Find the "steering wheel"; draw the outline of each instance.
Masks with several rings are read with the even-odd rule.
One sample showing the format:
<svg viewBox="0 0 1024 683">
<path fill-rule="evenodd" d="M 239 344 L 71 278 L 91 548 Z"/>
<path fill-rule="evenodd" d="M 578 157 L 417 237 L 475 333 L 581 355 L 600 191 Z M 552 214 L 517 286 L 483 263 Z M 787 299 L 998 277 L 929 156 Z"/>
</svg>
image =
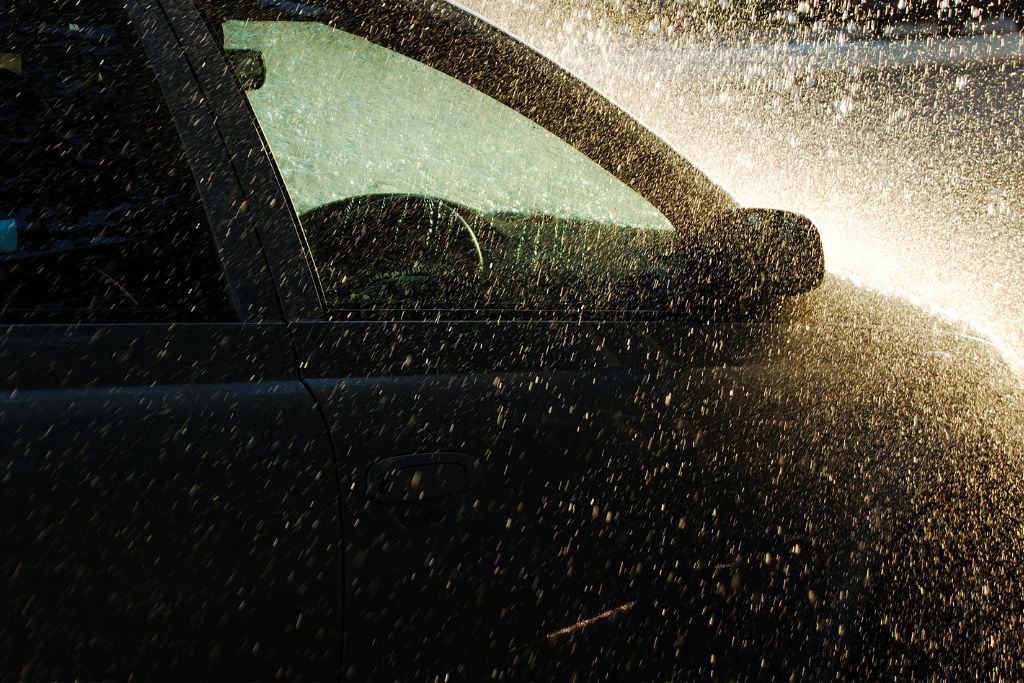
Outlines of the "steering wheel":
<svg viewBox="0 0 1024 683">
<path fill-rule="evenodd" d="M 477 237 L 457 206 L 442 199 L 412 194 L 377 194 L 353 197 L 330 203 L 307 212 L 300 218 L 329 296 L 338 302 L 357 303 L 382 303 L 390 300 L 431 299 L 438 301 L 451 289 L 467 283 L 483 271 L 484 261 Z"/>
</svg>

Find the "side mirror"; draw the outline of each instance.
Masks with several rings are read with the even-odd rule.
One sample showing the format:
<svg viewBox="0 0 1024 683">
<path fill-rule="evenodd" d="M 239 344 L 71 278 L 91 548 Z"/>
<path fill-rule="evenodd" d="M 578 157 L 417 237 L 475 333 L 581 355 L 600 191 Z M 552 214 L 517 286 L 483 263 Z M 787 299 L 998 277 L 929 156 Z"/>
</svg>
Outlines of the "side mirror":
<svg viewBox="0 0 1024 683">
<path fill-rule="evenodd" d="M 238 79 L 240 84 L 245 91 L 254 91 L 262 88 L 266 80 L 266 67 L 263 55 L 260 51 L 248 49 L 227 49 L 225 53 L 229 64 Z"/>
<path fill-rule="evenodd" d="M 737 258 L 744 272 L 738 273 L 737 280 L 750 283 L 767 294 L 778 296 L 791 296 L 812 290 L 821 283 L 824 275 L 824 256 L 820 236 L 814 224 L 806 217 L 786 211 L 767 209 L 741 209 L 728 213 L 722 223 L 729 251 Z"/>
</svg>

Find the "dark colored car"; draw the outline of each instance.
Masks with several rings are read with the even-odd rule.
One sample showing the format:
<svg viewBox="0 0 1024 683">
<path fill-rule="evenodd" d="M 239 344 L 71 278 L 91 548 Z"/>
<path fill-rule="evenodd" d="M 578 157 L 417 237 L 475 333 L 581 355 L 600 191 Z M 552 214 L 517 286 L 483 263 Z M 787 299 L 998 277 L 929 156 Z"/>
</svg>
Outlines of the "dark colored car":
<svg viewBox="0 0 1024 683">
<path fill-rule="evenodd" d="M 0 4 L 0 322 L 0 678 L 242 679 L 812 677 L 1014 672 L 1018 533 L 1012 477 L 1021 415 L 1011 375 L 992 348 L 961 329 L 824 275 L 818 234 L 809 221 L 785 212 L 741 209 L 667 145 L 580 81 L 476 16 L 444 3 L 139 0 Z"/>
</svg>

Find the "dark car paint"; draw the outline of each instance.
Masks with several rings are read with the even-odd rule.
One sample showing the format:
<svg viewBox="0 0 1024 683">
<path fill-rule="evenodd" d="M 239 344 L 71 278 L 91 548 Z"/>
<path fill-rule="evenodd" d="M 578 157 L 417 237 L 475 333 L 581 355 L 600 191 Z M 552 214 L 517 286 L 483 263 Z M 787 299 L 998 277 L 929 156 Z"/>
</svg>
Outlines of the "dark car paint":
<svg viewBox="0 0 1024 683">
<path fill-rule="evenodd" d="M 262 251 L 243 206 L 248 193 L 225 169 L 231 166 L 213 115 L 161 10 L 153 3 L 131 4 L 132 20 L 152 60 L 196 178 L 225 270 L 237 319 L 214 323 L 12 325 L 0 331 L 0 424 L 0 535 L 3 545 L 3 627 L 0 631 L 0 678 L 78 678 L 335 678 L 340 660 L 343 576 L 338 496 L 332 450 L 319 409 L 297 375 L 294 353 Z"/>
<path fill-rule="evenodd" d="M 281 296 L 269 281 L 270 267 L 266 255 L 263 235 L 252 224 L 266 212 L 246 210 L 249 204 L 261 205 L 260 185 L 236 169 L 239 157 L 225 146 L 221 111 L 212 106 L 213 91 L 198 79 L 204 72 L 191 62 L 163 11 L 153 1 L 129 5 L 131 19 L 155 71 L 166 102 L 185 147 L 189 164 L 197 181 L 224 267 L 239 321 L 281 320 Z"/>
<path fill-rule="evenodd" d="M 457 74 L 459 79 L 534 121 L 577 148 L 660 209 L 673 225 L 686 227 L 689 232 L 700 233 L 737 206 L 734 200 L 648 129 L 597 92 L 536 51 L 481 18 L 448 3 L 386 2 L 323 2 L 321 21 L 413 58 L 443 73 Z M 267 7 L 261 10 L 246 1 L 199 2 L 205 22 L 187 0 L 164 0 L 174 12 L 180 39 L 190 42 L 188 55 L 220 120 L 222 133 L 234 152 L 233 161 L 239 175 L 252 187 L 265 211 L 257 220 L 259 237 L 275 270 L 274 275 L 289 320 L 322 319 L 325 314 L 323 292 L 310 265 L 308 250 L 280 178 L 276 176 L 264 141 L 247 102 L 213 36 L 222 20 L 238 16 L 255 16 L 267 20 L 297 20 L 304 16 L 285 8 Z"/>
<path fill-rule="evenodd" d="M 175 49 L 186 63 L 202 93 L 203 100 L 216 120 L 215 130 L 220 137 L 220 145 L 227 153 L 227 159 L 212 168 L 229 169 L 243 194 L 237 199 L 236 212 L 245 203 L 244 216 L 261 248 L 261 257 L 272 276 L 284 320 L 318 319 L 324 316 L 323 295 L 314 271 L 299 223 L 262 135 L 243 92 L 238 86 L 222 53 L 210 32 L 210 27 L 189 0 L 161 0 L 168 16 L 174 17 L 171 27 L 179 44 Z"/>
<path fill-rule="evenodd" d="M 901 576 L 889 592 L 864 581 L 864 570 L 915 521 L 898 502 L 917 486 L 904 475 L 911 454 L 891 427 L 927 414 L 949 414 L 958 397 L 932 392 L 954 376 L 965 394 L 1000 369 L 976 344 L 955 335 L 931 336 L 932 319 L 920 315 L 906 334 L 871 316 L 894 305 L 833 280 L 748 322 L 706 324 L 657 321 L 333 321 L 325 319 L 293 214 L 215 44 L 184 0 L 165 0 L 171 23 L 150 8 L 135 15 L 164 83 L 197 176 L 212 178 L 202 190 L 223 251 L 258 236 L 262 250 L 224 258 L 243 321 L 220 324 L 13 326 L 0 335 L 0 376 L 3 380 L 3 515 L 5 599 L 0 671 L 9 678 L 335 678 L 345 629 L 343 675 L 356 678 L 502 677 L 769 677 L 885 674 L 909 660 L 933 671 L 907 644 L 889 643 L 859 610 L 900 597 Z M 480 471 L 465 493 L 410 506 L 373 500 L 368 479 L 377 460 L 413 455 Z M 977 431 L 933 434 L 914 446 L 932 469 L 958 438 L 969 443 Z M 985 370 L 931 367 L 936 339 Z M 839 309 L 853 313 L 838 322 L 820 313 Z M 588 624 L 586 620 L 619 607 L 616 616 Z M 438 15 L 452 22 L 458 11 L 445 6 Z M 912 614 L 919 602 L 895 603 Z"/>
<path fill-rule="evenodd" d="M 317 406 L 295 376 L 285 325 L 195 325 L 13 326 L 0 333 L 0 374 L 3 384 L 0 488 L 4 619 L 0 666 L 4 678 L 330 678 L 336 675 L 340 644 L 342 571 L 336 485 L 330 447 Z"/>
<path fill-rule="evenodd" d="M 994 350 L 913 308 L 829 278 L 820 290 L 786 302 L 752 323 L 688 325 L 648 322 L 300 324 L 295 333 L 308 373 L 340 378 L 310 380 L 332 418 L 350 428 L 336 431 L 345 501 L 351 614 L 346 629 L 352 644 L 345 673 L 351 677 L 427 677 L 452 671 L 473 679 L 494 670 L 521 677 L 785 678 L 826 676 L 876 677 L 892 671 L 974 671 L 964 660 L 921 653 L 907 633 L 919 628 L 974 634 L 973 615 L 936 609 L 932 601 L 945 577 L 910 560 L 914 542 L 957 511 L 932 509 L 923 533 L 919 507 L 934 496 L 935 479 L 954 487 L 978 470 L 972 459 L 1014 462 L 1011 437 L 994 438 L 1019 406 L 1000 404 L 1013 394 L 1013 379 Z M 446 532 L 402 528 L 392 509 L 367 500 L 364 459 L 376 444 L 397 444 L 397 452 L 460 451 L 476 456 L 485 485 L 468 491 Z M 624 606 L 614 625 L 594 624 L 557 636 L 567 627 Z M 966 560 L 944 564 L 956 576 L 980 570 Z M 391 429 L 386 417 L 395 413 L 409 419 Z M 374 370 L 388 379 L 367 381 Z"/>
</svg>

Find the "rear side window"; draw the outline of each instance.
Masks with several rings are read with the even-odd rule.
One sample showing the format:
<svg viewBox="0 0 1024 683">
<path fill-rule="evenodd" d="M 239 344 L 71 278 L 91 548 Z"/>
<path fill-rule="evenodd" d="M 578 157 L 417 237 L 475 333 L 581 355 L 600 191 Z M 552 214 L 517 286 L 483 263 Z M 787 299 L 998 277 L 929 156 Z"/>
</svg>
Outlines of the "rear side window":
<svg viewBox="0 0 1024 683">
<path fill-rule="evenodd" d="M 196 187 L 153 72 L 119 5 L 105 0 L 0 3 L 0 201 L 0 322 L 53 322 L 161 320 L 223 320 L 233 317 L 220 262 Z"/>
</svg>

